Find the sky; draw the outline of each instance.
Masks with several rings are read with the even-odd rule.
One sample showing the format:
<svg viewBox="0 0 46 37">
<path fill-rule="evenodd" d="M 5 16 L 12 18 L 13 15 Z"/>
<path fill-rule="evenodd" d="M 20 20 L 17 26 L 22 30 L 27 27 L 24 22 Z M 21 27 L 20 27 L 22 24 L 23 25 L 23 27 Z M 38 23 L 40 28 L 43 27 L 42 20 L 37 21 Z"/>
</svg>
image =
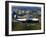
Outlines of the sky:
<svg viewBox="0 0 46 37">
<path fill-rule="evenodd" d="M 41 13 L 41 8 L 40 7 L 36 7 L 24 6 L 12 6 L 12 11 L 15 11 L 16 9 L 21 10 L 29 10 L 33 12 L 34 13 L 42 14 Z"/>
<path fill-rule="evenodd" d="M 28 10 L 37 11 L 41 11 L 41 8 L 39 7 L 34 7 L 22 6 L 15 6 L 17 7 L 13 6 L 12 9 L 24 10 Z"/>
</svg>

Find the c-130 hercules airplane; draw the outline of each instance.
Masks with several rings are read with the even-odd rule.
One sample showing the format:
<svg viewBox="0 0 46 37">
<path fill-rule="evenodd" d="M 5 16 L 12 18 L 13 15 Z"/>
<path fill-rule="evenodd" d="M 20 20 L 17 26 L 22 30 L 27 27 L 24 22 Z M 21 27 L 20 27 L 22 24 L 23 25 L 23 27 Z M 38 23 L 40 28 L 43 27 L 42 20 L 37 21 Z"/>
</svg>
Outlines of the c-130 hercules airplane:
<svg viewBox="0 0 46 37">
<path fill-rule="evenodd" d="M 14 11 L 13 12 L 12 16 L 15 20 L 13 21 L 17 20 L 15 21 L 24 22 L 31 22 L 31 21 L 35 22 L 39 22 L 39 19 L 37 18 L 33 18 L 31 14 L 29 14 L 28 15 L 29 11 L 19 10 L 18 13 Z M 24 14 L 25 12 L 26 14 Z M 24 17 L 24 18 L 23 19 L 23 17 Z M 26 18 L 25 19 L 25 17 L 26 17 Z"/>
</svg>

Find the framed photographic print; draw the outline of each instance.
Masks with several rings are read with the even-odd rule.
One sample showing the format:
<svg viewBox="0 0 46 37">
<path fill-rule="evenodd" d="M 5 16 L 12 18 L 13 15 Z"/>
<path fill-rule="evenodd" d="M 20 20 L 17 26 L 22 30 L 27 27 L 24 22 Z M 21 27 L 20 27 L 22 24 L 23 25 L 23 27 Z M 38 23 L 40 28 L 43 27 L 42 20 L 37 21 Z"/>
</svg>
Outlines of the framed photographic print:
<svg viewBox="0 0 46 37">
<path fill-rule="evenodd" d="M 13 1 L 5 1 L 5 35 L 7 36 L 11 36 L 22 35 L 26 35 L 39 34 L 44 34 L 45 32 L 45 3 L 41 3 L 33 2 L 27 2 Z"/>
</svg>

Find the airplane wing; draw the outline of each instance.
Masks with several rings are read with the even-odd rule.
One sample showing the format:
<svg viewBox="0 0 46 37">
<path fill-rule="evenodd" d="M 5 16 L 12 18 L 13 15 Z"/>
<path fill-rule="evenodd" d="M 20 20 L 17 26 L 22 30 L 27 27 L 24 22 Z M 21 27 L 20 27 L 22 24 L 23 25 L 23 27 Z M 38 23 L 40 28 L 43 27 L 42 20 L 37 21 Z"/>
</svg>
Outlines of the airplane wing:
<svg viewBox="0 0 46 37">
<path fill-rule="evenodd" d="M 24 18 L 26 19 L 15 19 L 19 21 L 24 21 L 28 20 L 37 21 L 40 19 L 36 18 L 28 19 Z"/>
<path fill-rule="evenodd" d="M 26 21 L 28 19 L 17 19 L 15 20 L 22 21 Z"/>
</svg>

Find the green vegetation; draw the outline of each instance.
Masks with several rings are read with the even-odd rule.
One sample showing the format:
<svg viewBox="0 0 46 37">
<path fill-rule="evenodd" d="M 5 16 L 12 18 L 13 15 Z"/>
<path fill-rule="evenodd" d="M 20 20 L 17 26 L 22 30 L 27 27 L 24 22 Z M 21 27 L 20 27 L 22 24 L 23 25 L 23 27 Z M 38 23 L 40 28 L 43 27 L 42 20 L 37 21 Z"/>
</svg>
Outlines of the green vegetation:
<svg viewBox="0 0 46 37">
<path fill-rule="evenodd" d="M 12 31 L 16 31 L 23 30 L 37 30 L 41 29 L 41 25 L 38 23 L 26 23 L 16 22 L 12 24 Z"/>
</svg>

